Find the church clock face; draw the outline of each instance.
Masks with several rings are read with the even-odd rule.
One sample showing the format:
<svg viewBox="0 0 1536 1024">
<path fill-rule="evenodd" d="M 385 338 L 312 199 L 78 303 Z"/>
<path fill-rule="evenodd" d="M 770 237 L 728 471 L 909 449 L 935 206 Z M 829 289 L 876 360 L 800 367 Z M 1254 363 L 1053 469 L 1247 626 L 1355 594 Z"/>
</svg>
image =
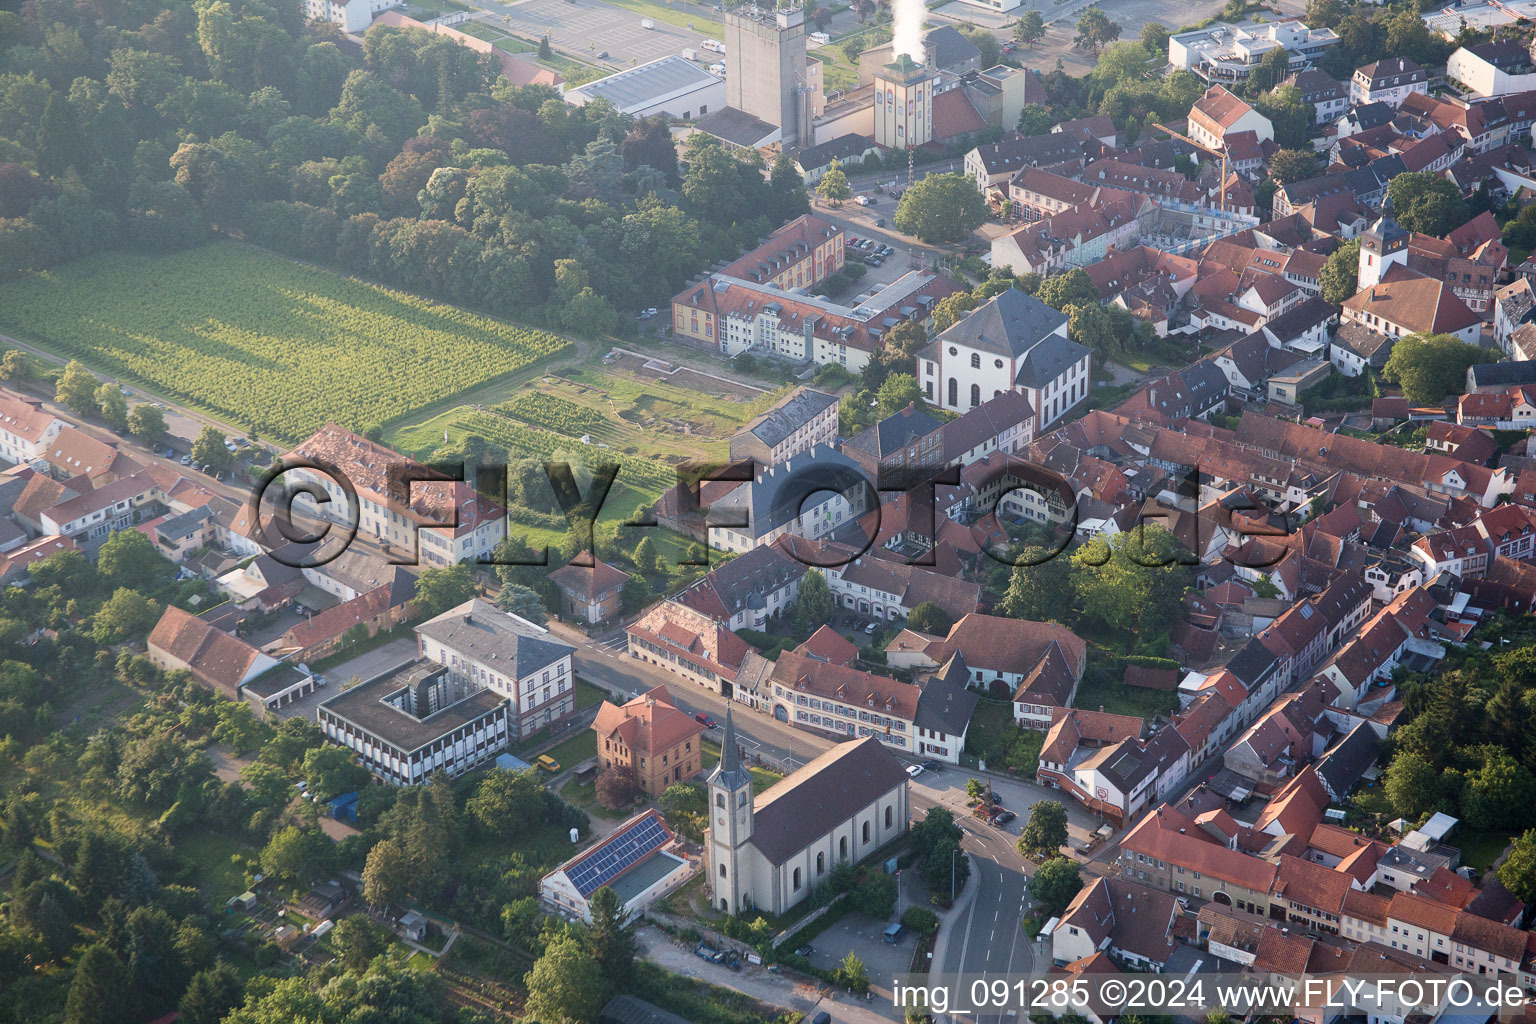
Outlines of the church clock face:
<svg viewBox="0 0 1536 1024">
<path fill-rule="evenodd" d="M 722 828 L 725 826 L 724 817 L 717 817 L 717 825 Z"/>
</svg>

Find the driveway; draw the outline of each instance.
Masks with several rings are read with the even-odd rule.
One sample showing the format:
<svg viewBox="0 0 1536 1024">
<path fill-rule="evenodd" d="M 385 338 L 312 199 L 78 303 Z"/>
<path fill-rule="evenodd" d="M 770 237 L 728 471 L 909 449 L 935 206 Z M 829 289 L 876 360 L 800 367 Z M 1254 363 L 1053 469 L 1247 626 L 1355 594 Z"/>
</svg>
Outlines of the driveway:
<svg viewBox="0 0 1536 1024">
<path fill-rule="evenodd" d="M 894 1009 L 880 1004 L 880 999 L 852 1001 L 844 994 L 829 992 L 817 981 L 782 972 L 770 972 L 764 967 L 743 963 L 740 971 L 732 971 L 723 965 L 708 963 L 695 956 L 690 948 L 676 942 L 665 933 L 650 925 L 643 925 L 636 930 L 640 955 L 676 974 L 699 979 L 749 995 L 771 1005 L 805 1014 L 815 1011 L 826 1011 L 835 1024 L 887 1024 L 892 1019 L 901 1019 Z"/>
<path fill-rule="evenodd" d="M 327 684 L 271 713 L 277 719 L 301 717 L 315 722 L 317 706 L 336 693 L 356 676 L 362 682 L 415 659 L 417 647 L 413 636 L 405 634 L 382 646 L 323 672 Z"/>
</svg>

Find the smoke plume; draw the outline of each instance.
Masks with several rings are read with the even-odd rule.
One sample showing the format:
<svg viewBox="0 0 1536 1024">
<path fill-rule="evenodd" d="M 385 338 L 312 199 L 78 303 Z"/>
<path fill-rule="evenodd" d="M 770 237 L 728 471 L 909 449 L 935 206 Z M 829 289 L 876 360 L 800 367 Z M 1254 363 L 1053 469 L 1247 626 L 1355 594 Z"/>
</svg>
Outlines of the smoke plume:
<svg viewBox="0 0 1536 1024">
<path fill-rule="evenodd" d="M 924 0 L 894 0 L 893 6 L 894 18 L 893 57 L 898 58 L 904 54 L 908 55 L 916 62 L 921 64 L 925 62 L 922 30 L 923 18 L 925 10 Z"/>
</svg>

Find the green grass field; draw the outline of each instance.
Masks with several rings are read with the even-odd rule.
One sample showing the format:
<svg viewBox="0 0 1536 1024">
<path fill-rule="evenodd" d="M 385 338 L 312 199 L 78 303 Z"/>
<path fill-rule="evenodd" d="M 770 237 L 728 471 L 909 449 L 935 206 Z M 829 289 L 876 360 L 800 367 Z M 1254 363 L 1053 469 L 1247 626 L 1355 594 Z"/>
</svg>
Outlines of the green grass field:
<svg viewBox="0 0 1536 1024">
<path fill-rule="evenodd" d="M 569 346 L 562 338 L 305 265 L 234 242 L 223 242 L 164 257 L 108 253 L 0 286 L 0 329 L 52 351 L 277 440 L 296 442 L 331 420 L 358 431 L 523 369 Z"/>
</svg>

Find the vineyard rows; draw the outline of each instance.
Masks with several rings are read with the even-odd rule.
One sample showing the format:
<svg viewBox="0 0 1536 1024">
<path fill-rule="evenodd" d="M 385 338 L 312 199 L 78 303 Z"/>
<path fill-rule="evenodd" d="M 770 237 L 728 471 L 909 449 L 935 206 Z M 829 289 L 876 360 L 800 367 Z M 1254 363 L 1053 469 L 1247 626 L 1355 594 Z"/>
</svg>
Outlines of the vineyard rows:
<svg viewBox="0 0 1536 1024">
<path fill-rule="evenodd" d="M 514 455 L 547 458 L 559 450 L 587 464 L 616 463 L 622 468 L 617 481 L 653 495 L 658 495 L 676 483 L 676 471 L 664 463 L 637 456 L 627 455 L 609 448 L 582 446 L 578 440 L 548 431 L 534 430 L 520 426 L 504 417 L 481 411 L 466 410 L 454 423 L 454 428 L 463 433 L 473 433 Z"/>
<path fill-rule="evenodd" d="M 596 412 L 560 397 L 540 392 L 528 392 L 513 400 L 494 407 L 497 412 L 574 438 L 603 431 L 609 420 Z"/>
<path fill-rule="evenodd" d="M 85 259 L 60 269 L 0 286 L 0 328 L 16 334 L 22 329 L 48 350 L 207 410 L 266 437 L 295 442 L 331 420 L 358 431 L 517 370 L 566 347 L 566 341 L 548 332 L 515 326 L 398 291 L 360 282 L 228 241 L 164 257 L 112 253 Z"/>
</svg>

